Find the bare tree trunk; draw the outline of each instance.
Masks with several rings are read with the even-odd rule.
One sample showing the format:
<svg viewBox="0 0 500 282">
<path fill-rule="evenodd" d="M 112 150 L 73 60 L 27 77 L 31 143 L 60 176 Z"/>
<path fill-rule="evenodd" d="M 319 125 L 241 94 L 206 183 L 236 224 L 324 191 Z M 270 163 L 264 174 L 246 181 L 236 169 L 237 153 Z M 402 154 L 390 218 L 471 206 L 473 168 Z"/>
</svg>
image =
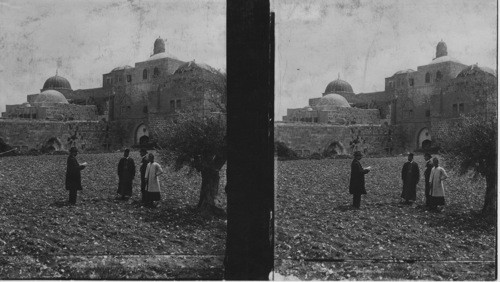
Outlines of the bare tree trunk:
<svg viewBox="0 0 500 282">
<path fill-rule="evenodd" d="M 203 215 L 217 215 L 222 214 L 225 212 L 220 208 L 215 205 L 215 200 L 218 194 L 220 177 L 219 174 L 219 170 L 209 168 L 205 168 L 201 171 L 202 181 L 199 201 L 197 207 Z"/>
<path fill-rule="evenodd" d="M 484 204 L 482 212 L 484 214 L 496 214 L 497 198 L 497 180 L 495 175 L 487 175 L 486 178 L 486 190 Z"/>
</svg>

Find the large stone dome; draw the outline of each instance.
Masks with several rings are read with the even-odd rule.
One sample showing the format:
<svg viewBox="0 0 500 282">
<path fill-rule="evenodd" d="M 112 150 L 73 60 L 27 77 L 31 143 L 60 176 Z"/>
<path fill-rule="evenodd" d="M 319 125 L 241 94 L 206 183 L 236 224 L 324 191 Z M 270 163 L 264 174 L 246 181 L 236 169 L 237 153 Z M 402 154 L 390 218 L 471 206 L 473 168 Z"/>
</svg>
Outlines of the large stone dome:
<svg viewBox="0 0 500 282">
<path fill-rule="evenodd" d="M 322 110 L 326 110 L 333 109 L 337 107 L 351 107 L 346 99 L 342 96 L 338 94 L 328 94 L 319 99 L 320 100 L 316 103 L 315 107 Z"/>
<path fill-rule="evenodd" d="M 323 95 L 325 95 L 333 93 L 353 93 L 353 90 L 351 85 L 347 82 L 339 78 L 339 79 L 336 80 L 329 83 L 327 86 Z"/>
<path fill-rule="evenodd" d="M 59 92 L 55 90 L 45 90 L 36 96 L 33 103 L 34 106 L 53 106 L 59 104 L 68 104 L 68 102 L 64 95 Z"/>
<path fill-rule="evenodd" d="M 43 91 L 51 89 L 56 90 L 72 90 L 69 81 L 63 77 L 59 76 L 56 74 L 55 76 L 48 78 L 45 82 L 41 91 L 43 92 Z"/>
</svg>

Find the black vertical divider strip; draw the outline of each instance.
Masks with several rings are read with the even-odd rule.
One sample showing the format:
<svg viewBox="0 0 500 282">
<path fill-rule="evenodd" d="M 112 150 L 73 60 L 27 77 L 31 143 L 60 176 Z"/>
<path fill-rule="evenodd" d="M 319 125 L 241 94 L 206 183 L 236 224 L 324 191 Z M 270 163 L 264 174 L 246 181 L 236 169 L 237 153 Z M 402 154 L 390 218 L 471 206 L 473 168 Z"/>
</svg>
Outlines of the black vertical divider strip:
<svg viewBox="0 0 500 282">
<path fill-rule="evenodd" d="M 273 183 L 274 175 L 273 138 L 274 94 L 274 65 L 273 26 L 268 1 L 246 0 L 227 1 L 227 111 L 228 115 L 227 138 L 228 149 L 227 170 L 227 226 L 226 255 L 224 263 L 224 280 L 267 280 L 273 267 L 273 221 L 272 216 L 274 201 Z"/>
</svg>

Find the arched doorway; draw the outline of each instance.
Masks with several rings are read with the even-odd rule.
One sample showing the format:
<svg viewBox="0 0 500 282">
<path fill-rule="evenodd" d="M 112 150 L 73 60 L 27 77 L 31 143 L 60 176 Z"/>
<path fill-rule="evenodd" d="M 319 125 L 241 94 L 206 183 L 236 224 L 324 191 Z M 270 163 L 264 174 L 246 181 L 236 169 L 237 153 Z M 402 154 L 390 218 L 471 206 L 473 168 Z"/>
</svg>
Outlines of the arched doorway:
<svg viewBox="0 0 500 282">
<path fill-rule="evenodd" d="M 430 148 L 432 145 L 432 141 L 430 133 L 427 127 L 420 130 L 420 131 L 417 138 L 417 148 L 420 149 L 430 149 Z"/>
<path fill-rule="evenodd" d="M 326 157 L 334 157 L 338 155 L 342 155 L 345 154 L 345 150 L 343 145 L 339 142 L 335 141 L 331 143 L 330 143 L 323 153 L 323 156 Z"/>
<path fill-rule="evenodd" d="M 57 138 L 56 137 L 52 137 L 46 141 L 42 148 L 42 151 L 46 152 L 61 151 L 63 148 L 62 142 Z"/>
<path fill-rule="evenodd" d="M 137 127 L 136 134 L 135 143 L 136 145 L 139 144 L 141 145 L 149 143 L 149 133 L 147 128 L 146 125 L 142 124 Z M 147 143 L 142 143 L 145 142 Z"/>
</svg>

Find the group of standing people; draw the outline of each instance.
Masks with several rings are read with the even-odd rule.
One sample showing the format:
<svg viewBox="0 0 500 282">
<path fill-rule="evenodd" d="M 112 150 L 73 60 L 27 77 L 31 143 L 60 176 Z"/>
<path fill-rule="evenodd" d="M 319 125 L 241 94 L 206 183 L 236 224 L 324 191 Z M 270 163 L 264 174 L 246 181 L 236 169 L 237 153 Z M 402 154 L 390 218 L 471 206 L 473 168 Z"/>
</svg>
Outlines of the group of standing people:
<svg viewBox="0 0 500 282">
<path fill-rule="evenodd" d="M 156 207 L 156 202 L 161 200 L 159 176 L 164 173 L 161 165 L 154 161 L 154 154 L 148 153 L 146 149 L 140 149 L 141 162 L 140 168 L 142 203 L 148 207 Z M 133 186 L 133 182 L 136 172 L 136 168 L 134 160 L 130 156 L 130 149 L 124 149 L 124 156 L 118 161 L 118 187 L 117 191 L 120 200 L 129 200 L 132 196 Z M 75 146 L 69 149 L 69 155 L 67 160 L 66 181 L 66 188 L 69 192 L 69 204 L 76 204 L 77 194 L 77 190 L 82 190 L 81 179 L 81 172 L 87 165 L 87 163 L 79 164 L 76 158 L 78 150 Z"/>
<path fill-rule="evenodd" d="M 425 182 L 425 204 L 430 210 L 439 211 L 438 206 L 445 206 L 445 191 L 443 182 L 448 176 L 445 170 L 439 166 L 439 160 L 435 156 L 433 159 L 429 153 L 425 153 L 424 158 L 426 162 L 424 174 Z M 401 197 L 404 201 L 403 204 L 412 205 L 416 200 L 416 195 L 417 185 L 420 179 L 420 170 L 417 163 L 413 159 L 415 154 L 411 153 L 408 156 L 408 160 L 403 166 L 401 173 L 403 187 Z M 351 171 L 349 191 L 353 196 L 353 207 L 359 210 L 361 201 L 361 195 L 366 194 L 365 183 L 365 174 L 370 173 L 371 167 L 363 168 L 360 162 L 363 156 L 359 150 L 354 153 L 354 158 L 351 164 Z"/>
</svg>

